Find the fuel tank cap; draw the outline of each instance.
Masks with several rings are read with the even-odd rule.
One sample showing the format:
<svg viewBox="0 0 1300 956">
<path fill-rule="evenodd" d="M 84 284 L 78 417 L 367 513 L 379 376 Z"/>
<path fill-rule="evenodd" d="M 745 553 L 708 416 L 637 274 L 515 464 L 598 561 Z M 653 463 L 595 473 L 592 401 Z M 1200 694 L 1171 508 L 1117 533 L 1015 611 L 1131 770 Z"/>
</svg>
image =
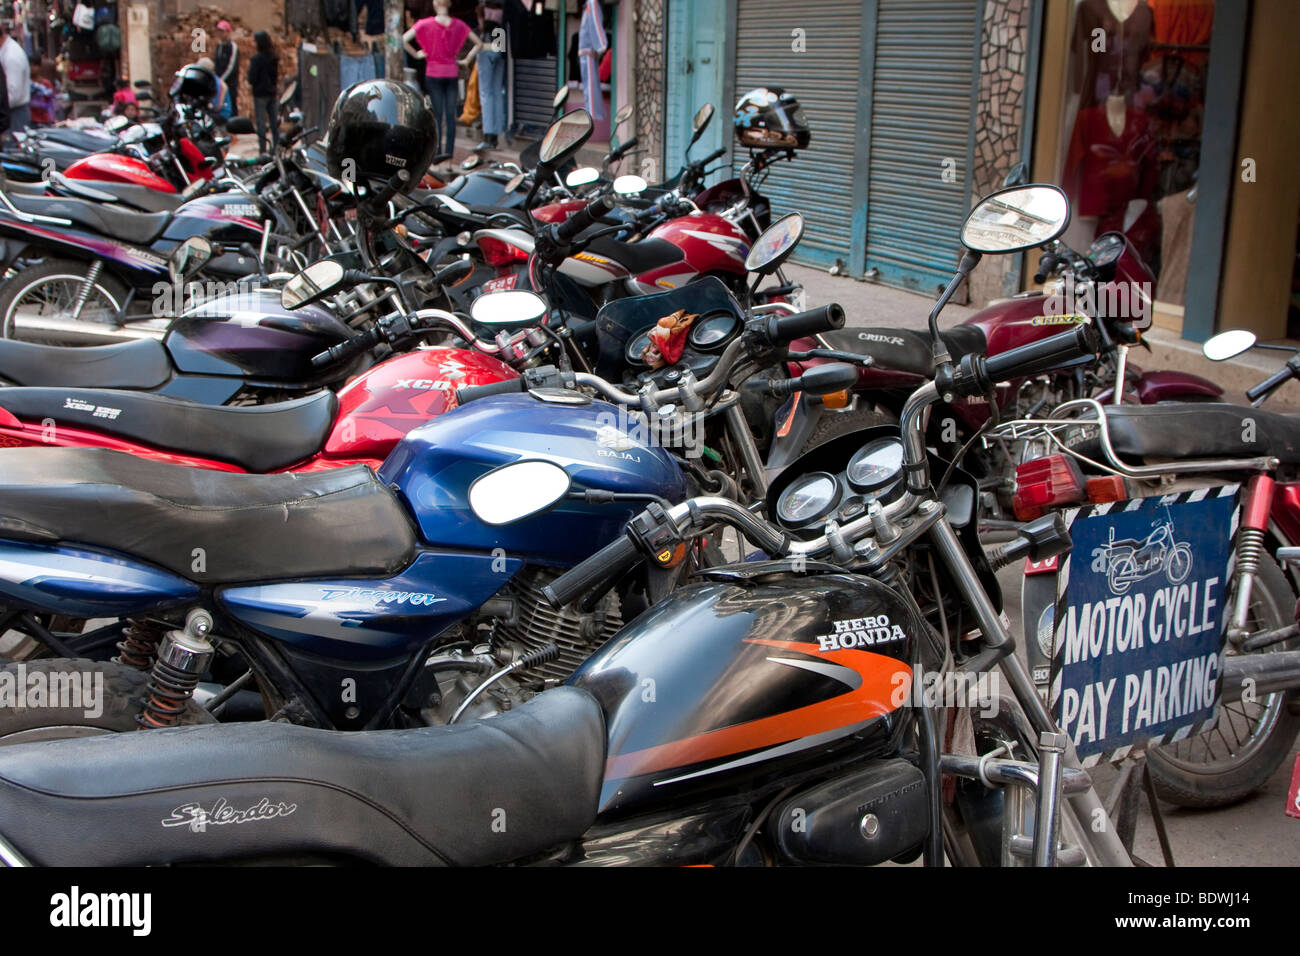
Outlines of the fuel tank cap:
<svg viewBox="0 0 1300 956">
<path fill-rule="evenodd" d="M 541 401 L 553 404 L 574 405 L 588 405 L 592 403 L 592 399 L 584 393 L 560 388 L 548 388 L 544 387 L 529 389 L 529 394 Z"/>
</svg>

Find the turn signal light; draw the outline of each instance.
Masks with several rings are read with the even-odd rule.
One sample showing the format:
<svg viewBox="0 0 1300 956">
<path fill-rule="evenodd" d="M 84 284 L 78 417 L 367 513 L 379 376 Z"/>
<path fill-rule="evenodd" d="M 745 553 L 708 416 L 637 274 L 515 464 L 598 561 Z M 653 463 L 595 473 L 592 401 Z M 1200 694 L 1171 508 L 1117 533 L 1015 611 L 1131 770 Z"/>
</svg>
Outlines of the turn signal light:
<svg viewBox="0 0 1300 956">
<path fill-rule="evenodd" d="M 485 235 L 478 240 L 478 244 L 486 262 L 493 267 L 505 267 L 517 262 L 527 262 L 529 258 L 529 253 L 523 249 L 499 239 Z"/>
<path fill-rule="evenodd" d="M 1016 467 L 1015 490 L 1012 503 L 1017 519 L 1027 521 L 1041 516 L 1048 508 L 1059 505 L 1077 503 L 1085 500 L 1085 486 L 1082 474 L 1074 461 L 1064 454 L 1055 454 L 1027 462 Z"/>
<path fill-rule="evenodd" d="M 1125 500 L 1128 496 L 1123 477 L 1119 475 L 1108 475 L 1088 479 L 1086 483 L 1086 492 L 1088 501 L 1099 504 Z"/>
<path fill-rule="evenodd" d="M 823 406 L 830 409 L 842 409 L 847 407 L 850 402 L 850 393 L 848 389 L 831 393 L 821 396 L 821 401 Z"/>
</svg>

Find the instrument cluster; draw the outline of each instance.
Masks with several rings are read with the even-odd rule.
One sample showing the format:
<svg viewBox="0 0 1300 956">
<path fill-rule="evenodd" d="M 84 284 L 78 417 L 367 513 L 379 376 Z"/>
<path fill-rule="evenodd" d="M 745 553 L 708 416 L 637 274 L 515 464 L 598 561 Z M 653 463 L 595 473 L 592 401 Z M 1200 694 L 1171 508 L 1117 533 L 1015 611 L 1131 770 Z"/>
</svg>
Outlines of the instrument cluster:
<svg viewBox="0 0 1300 956">
<path fill-rule="evenodd" d="M 800 476 L 781 492 L 775 505 L 775 516 L 782 525 L 791 529 L 803 529 L 833 517 L 841 521 L 853 520 L 865 513 L 873 502 L 888 504 L 901 496 L 904 490 L 903 475 L 903 445 L 898 437 L 885 437 L 868 441 L 853 456 L 843 472 L 816 471 Z"/>
</svg>

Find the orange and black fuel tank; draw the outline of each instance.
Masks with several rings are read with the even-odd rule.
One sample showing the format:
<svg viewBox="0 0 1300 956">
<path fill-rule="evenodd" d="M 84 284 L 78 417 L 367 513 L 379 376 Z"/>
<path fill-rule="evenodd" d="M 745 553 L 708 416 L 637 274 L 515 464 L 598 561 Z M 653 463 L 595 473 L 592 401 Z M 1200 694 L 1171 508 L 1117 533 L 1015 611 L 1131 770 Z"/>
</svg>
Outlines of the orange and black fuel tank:
<svg viewBox="0 0 1300 956">
<path fill-rule="evenodd" d="M 737 564 L 705 572 L 705 580 L 679 589 L 624 628 L 570 678 L 569 683 L 593 694 L 605 710 L 608 752 L 600 813 L 645 812 L 722 789 L 750 789 L 839 759 L 895 753 L 907 718 L 914 658 L 922 632 L 905 599 L 875 579 L 841 573 L 792 573 L 788 561 Z"/>
</svg>

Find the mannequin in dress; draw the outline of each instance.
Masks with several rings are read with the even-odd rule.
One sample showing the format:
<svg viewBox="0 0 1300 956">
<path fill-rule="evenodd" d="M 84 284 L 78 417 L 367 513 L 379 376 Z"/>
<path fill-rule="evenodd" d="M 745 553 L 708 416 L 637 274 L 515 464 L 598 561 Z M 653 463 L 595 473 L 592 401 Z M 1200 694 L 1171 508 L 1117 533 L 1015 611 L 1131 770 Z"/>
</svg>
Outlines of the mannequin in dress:
<svg viewBox="0 0 1300 956">
<path fill-rule="evenodd" d="M 445 161 L 453 156 L 457 117 L 459 68 L 472 62 L 482 45 L 480 39 L 465 22 L 450 16 L 450 0 L 434 0 L 435 15 L 418 21 L 403 35 L 403 46 L 412 57 L 425 60 L 425 89 L 430 99 L 435 119 L 439 148 L 433 162 Z M 458 59 L 457 55 L 468 37 L 473 45 L 466 57 Z"/>
</svg>

